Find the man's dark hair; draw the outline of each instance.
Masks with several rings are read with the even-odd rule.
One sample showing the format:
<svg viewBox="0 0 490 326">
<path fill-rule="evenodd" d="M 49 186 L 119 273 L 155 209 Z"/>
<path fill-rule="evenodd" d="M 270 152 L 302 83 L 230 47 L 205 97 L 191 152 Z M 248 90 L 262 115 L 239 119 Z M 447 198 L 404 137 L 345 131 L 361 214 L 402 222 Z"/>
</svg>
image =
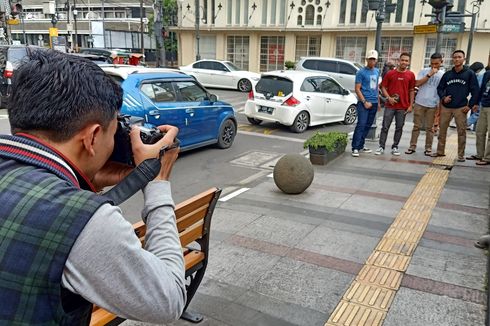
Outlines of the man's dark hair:
<svg viewBox="0 0 490 326">
<path fill-rule="evenodd" d="M 105 74 L 103 70 L 95 64 L 87 59 L 51 50 L 37 49 L 28 51 L 28 57 L 19 67 L 14 74 L 11 97 L 8 106 L 8 110 L 12 133 L 36 131 L 45 133 L 50 140 L 57 142 L 67 141 L 89 123 L 100 123 L 105 130 L 114 118 L 122 103 L 122 88 Z"/>
<path fill-rule="evenodd" d="M 482 62 L 476 62 L 472 63 L 469 67 L 469 69 L 476 73 L 485 68 L 484 67 L 484 66 Z"/>
<path fill-rule="evenodd" d="M 454 55 L 454 54 L 458 53 L 462 53 L 464 58 L 465 56 L 465 52 L 463 50 L 459 49 L 457 50 L 455 50 L 452 54 L 453 57 Z"/>
<path fill-rule="evenodd" d="M 409 56 L 407 57 L 411 58 L 411 54 L 407 52 L 403 52 L 400 54 L 400 58 L 403 56 Z"/>
<path fill-rule="evenodd" d="M 433 53 L 430 58 L 431 60 L 434 59 L 438 59 L 443 60 L 443 57 L 441 53 L 439 53 L 435 52 L 437 53 Z"/>
</svg>

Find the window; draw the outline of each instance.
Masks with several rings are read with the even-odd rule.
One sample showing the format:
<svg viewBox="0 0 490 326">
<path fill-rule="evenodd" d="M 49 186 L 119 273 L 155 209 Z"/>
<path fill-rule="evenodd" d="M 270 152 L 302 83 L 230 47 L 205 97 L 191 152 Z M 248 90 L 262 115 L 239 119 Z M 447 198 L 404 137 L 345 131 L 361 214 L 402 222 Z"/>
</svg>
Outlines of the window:
<svg viewBox="0 0 490 326">
<path fill-rule="evenodd" d="M 361 18 L 361 23 L 366 23 L 368 11 L 368 0 L 362 0 Z"/>
<path fill-rule="evenodd" d="M 345 24 L 345 20 L 346 10 L 347 0 L 341 0 L 340 3 L 340 9 L 339 24 Z"/>
<path fill-rule="evenodd" d="M 305 14 L 305 25 L 314 25 L 315 11 L 315 9 L 313 5 L 309 5 L 306 7 Z"/>
<path fill-rule="evenodd" d="M 268 4 L 268 0 L 263 0 L 262 3 L 263 3 L 262 14 L 262 25 L 266 25 L 267 23 L 268 11 L 267 13 Z"/>
<path fill-rule="evenodd" d="M 356 22 L 356 17 L 358 1 L 356 0 L 352 0 L 351 7 L 350 20 L 350 24 L 355 24 Z"/>
<path fill-rule="evenodd" d="M 201 36 L 200 41 L 200 53 L 202 58 L 205 59 L 216 59 L 216 36 L 214 35 L 207 35 L 205 36 Z"/>
<path fill-rule="evenodd" d="M 200 69 L 213 70 L 214 70 L 214 66 L 213 62 L 209 61 L 204 61 L 200 62 Z"/>
<path fill-rule="evenodd" d="M 401 53 L 406 52 L 411 53 L 412 51 L 413 37 L 382 37 L 381 42 L 381 50 L 379 55 L 378 64 L 379 67 L 382 67 L 385 62 L 390 61 L 396 64 L 398 60 Z"/>
<path fill-rule="evenodd" d="M 240 0 L 236 0 L 235 5 L 235 22 L 233 22 L 237 25 L 240 25 L 240 18 L 241 14 L 240 12 L 241 6 L 241 2 Z"/>
<path fill-rule="evenodd" d="M 335 61 L 321 60 L 319 61 L 318 62 L 318 70 L 323 71 L 330 72 L 334 72 L 336 73 L 338 68 L 337 66 L 337 62 Z"/>
<path fill-rule="evenodd" d="M 295 60 L 298 61 L 301 57 L 314 56 L 319 56 L 320 54 L 321 40 L 321 36 L 296 36 L 296 49 Z"/>
<path fill-rule="evenodd" d="M 232 16 L 233 8 L 232 6 L 233 0 L 227 0 L 227 24 L 230 25 L 232 24 Z"/>
<path fill-rule="evenodd" d="M 443 65 L 447 71 L 452 65 L 452 53 L 456 50 L 457 42 L 457 38 L 443 37 L 441 47 L 441 53 L 443 57 Z M 428 67 L 430 63 L 430 56 L 435 52 L 436 44 L 436 38 L 428 38 L 426 46 L 424 63 L 424 67 Z"/>
<path fill-rule="evenodd" d="M 215 0 L 211 0 L 211 23 L 214 24 L 215 24 L 216 9 L 215 8 Z"/>
<path fill-rule="evenodd" d="M 306 92 L 320 92 L 320 85 L 319 87 L 320 82 L 317 80 L 320 78 L 307 78 L 303 83 L 300 90 Z"/>
<path fill-rule="evenodd" d="M 458 2 L 457 11 L 461 13 L 465 13 L 466 4 L 466 0 L 458 0 Z"/>
<path fill-rule="evenodd" d="M 154 102 L 158 103 L 165 102 L 174 102 L 176 98 L 171 82 L 155 82 L 153 83 L 146 83 L 142 84 L 141 88 L 141 92 Z"/>
<path fill-rule="evenodd" d="M 318 14 L 320 15 L 317 15 L 317 25 L 320 25 L 318 26 L 322 25 L 322 15 Z"/>
<path fill-rule="evenodd" d="M 298 26 L 302 26 L 303 24 L 302 16 L 300 15 L 298 15 L 297 20 L 297 24 Z"/>
<path fill-rule="evenodd" d="M 180 95 L 182 100 L 184 101 L 188 101 L 192 102 L 197 101 L 203 101 L 207 99 L 207 94 L 203 89 L 193 82 L 189 81 L 184 81 L 182 82 L 174 82 L 177 91 Z"/>
<path fill-rule="evenodd" d="M 200 69 L 204 68 L 203 67 L 203 62 L 198 62 L 194 64 L 193 63 L 193 68 Z"/>
<path fill-rule="evenodd" d="M 279 70 L 284 68 L 284 53 L 285 37 L 281 36 L 262 36 L 261 39 L 260 62 L 260 72 L 275 70 Z"/>
<path fill-rule="evenodd" d="M 249 71 L 249 36 L 227 36 L 227 60 L 232 62 L 239 67 L 244 70 Z"/>
<path fill-rule="evenodd" d="M 415 7 L 416 3 L 416 0 L 409 0 L 407 16 L 407 23 L 413 23 Z"/>
<path fill-rule="evenodd" d="M 286 13 L 286 0 L 280 0 L 280 11 L 279 20 L 279 24 L 284 25 L 285 21 Z"/>
<path fill-rule="evenodd" d="M 367 37 L 343 37 L 337 37 L 336 42 L 336 58 L 338 58 L 355 62 L 362 64 L 364 64 L 366 52 Z"/>
<path fill-rule="evenodd" d="M 248 19 L 249 11 L 248 13 L 249 7 L 249 0 L 244 0 L 244 4 L 243 17 L 243 23 L 246 25 L 248 25 Z"/>
<path fill-rule="evenodd" d="M 355 68 L 351 65 L 347 63 L 343 62 L 339 62 L 339 73 L 343 74 L 356 75 L 357 69 Z"/>
<path fill-rule="evenodd" d="M 259 81 L 256 86 L 256 92 L 266 95 L 266 94 L 270 94 L 271 96 L 275 96 L 279 94 L 283 94 L 285 95 L 290 94 L 293 90 L 293 83 L 291 80 L 276 76 L 263 76 Z"/>
<path fill-rule="evenodd" d="M 321 81 L 320 88 L 320 92 L 322 93 L 339 94 L 343 93 L 341 91 L 341 87 L 335 82 L 331 79 L 323 79 L 325 80 Z"/>
<path fill-rule="evenodd" d="M 213 66 L 212 64 L 212 70 L 221 71 L 229 72 L 227 71 L 229 71 L 227 67 L 226 69 L 226 66 L 219 62 L 212 62 Z"/>
<path fill-rule="evenodd" d="M 401 23 L 402 21 L 402 17 L 404 2 L 403 0 L 399 0 L 395 3 L 397 3 L 396 8 L 395 22 L 397 23 Z"/>
<path fill-rule="evenodd" d="M 272 25 L 276 25 L 276 13 L 277 1 L 275 0 L 271 0 L 271 6 L 270 23 Z"/>
</svg>

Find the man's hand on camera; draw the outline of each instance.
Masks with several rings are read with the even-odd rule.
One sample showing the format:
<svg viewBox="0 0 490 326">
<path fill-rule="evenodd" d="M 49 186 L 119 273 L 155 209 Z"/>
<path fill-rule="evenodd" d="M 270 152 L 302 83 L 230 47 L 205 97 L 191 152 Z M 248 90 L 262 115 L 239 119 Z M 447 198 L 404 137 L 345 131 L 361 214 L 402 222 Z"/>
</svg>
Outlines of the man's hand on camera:
<svg viewBox="0 0 490 326">
<path fill-rule="evenodd" d="M 179 131 L 177 127 L 166 125 L 158 126 L 158 127 L 158 129 L 165 134 L 163 138 L 154 144 L 143 144 L 140 137 L 140 130 L 137 126 L 132 128 L 130 135 L 135 165 L 139 165 L 143 161 L 150 158 L 158 158 L 161 148 L 166 146 L 171 148 Z M 180 148 L 175 148 L 166 151 L 161 160 L 162 166 L 159 174 L 154 180 L 168 180 L 170 175 L 171 170 L 178 156 Z"/>
<path fill-rule="evenodd" d="M 111 161 L 107 161 L 103 167 L 96 173 L 94 177 L 91 181 L 95 189 L 98 191 L 102 190 L 104 187 L 116 185 L 130 173 L 133 169 L 132 167 L 121 163 Z"/>
</svg>

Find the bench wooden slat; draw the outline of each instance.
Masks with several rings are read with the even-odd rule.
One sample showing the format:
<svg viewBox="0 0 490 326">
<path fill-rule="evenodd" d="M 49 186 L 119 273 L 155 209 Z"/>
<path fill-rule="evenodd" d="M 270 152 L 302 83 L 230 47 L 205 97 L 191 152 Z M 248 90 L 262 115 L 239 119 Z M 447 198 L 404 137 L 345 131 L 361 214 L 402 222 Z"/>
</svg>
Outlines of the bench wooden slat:
<svg viewBox="0 0 490 326">
<path fill-rule="evenodd" d="M 184 256 L 185 264 L 185 269 L 187 270 L 194 266 L 205 259 L 205 255 L 203 252 L 199 251 L 192 251 L 190 252 Z"/>
<path fill-rule="evenodd" d="M 206 204 L 196 208 L 196 209 L 177 219 L 177 227 L 179 232 L 181 232 L 198 221 L 204 219 L 208 210 L 209 205 L 207 202 Z"/>
<path fill-rule="evenodd" d="M 175 213 L 177 218 L 184 216 L 193 211 L 197 208 L 206 205 L 208 205 L 214 196 L 215 192 L 215 189 L 210 189 L 202 193 L 192 197 L 177 205 L 175 209 Z"/>
<path fill-rule="evenodd" d="M 100 308 L 93 312 L 92 311 L 90 326 L 101 326 L 105 325 L 116 318 L 117 318 L 117 316 L 103 309 Z"/>
<path fill-rule="evenodd" d="M 179 238 L 180 236 L 181 247 L 185 247 L 192 242 L 198 239 L 202 236 L 204 225 L 204 223 L 205 222 L 201 221 L 188 228 L 184 231 L 180 233 Z"/>
</svg>

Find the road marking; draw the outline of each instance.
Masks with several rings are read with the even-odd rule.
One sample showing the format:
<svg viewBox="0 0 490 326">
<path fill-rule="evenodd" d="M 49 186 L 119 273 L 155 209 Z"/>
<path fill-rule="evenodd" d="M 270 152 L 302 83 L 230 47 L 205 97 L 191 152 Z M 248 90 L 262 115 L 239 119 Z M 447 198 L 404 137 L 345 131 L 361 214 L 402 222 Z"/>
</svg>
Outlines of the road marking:
<svg viewBox="0 0 490 326">
<path fill-rule="evenodd" d="M 433 210 L 436 206 L 449 176 L 450 171 L 442 169 L 436 165 L 453 165 L 456 157 L 457 148 L 456 135 L 452 135 L 448 140 L 446 148 L 447 157 L 433 159 L 433 166 L 428 168 L 425 174 L 418 183 L 391 225 L 365 263 L 363 267 L 341 299 L 334 311 L 329 318 L 324 326 L 349 326 L 360 325 L 381 326 L 400 287 L 402 276 L 407 270 L 414 252 L 420 241 L 430 220 Z"/>
<path fill-rule="evenodd" d="M 4 119 L 8 119 L 8 115 L 0 115 L 0 120 Z"/>
<path fill-rule="evenodd" d="M 268 138 L 278 139 L 279 140 L 290 141 L 295 142 L 304 143 L 305 140 L 296 138 L 282 136 L 272 135 L 267 135 L 259 133 L 254 132 L 244 131 L 239 129 L 239 133 L 242 134 L 253 136 Z"/>
<path fill-rule="evenodd" d="M 225 202 L 245 192 L 249 190 L 251 188 L 241 188 L 231 193 L 226 196 L 219 199 L 219 201 L 224 202 Z"/>
</svg>

